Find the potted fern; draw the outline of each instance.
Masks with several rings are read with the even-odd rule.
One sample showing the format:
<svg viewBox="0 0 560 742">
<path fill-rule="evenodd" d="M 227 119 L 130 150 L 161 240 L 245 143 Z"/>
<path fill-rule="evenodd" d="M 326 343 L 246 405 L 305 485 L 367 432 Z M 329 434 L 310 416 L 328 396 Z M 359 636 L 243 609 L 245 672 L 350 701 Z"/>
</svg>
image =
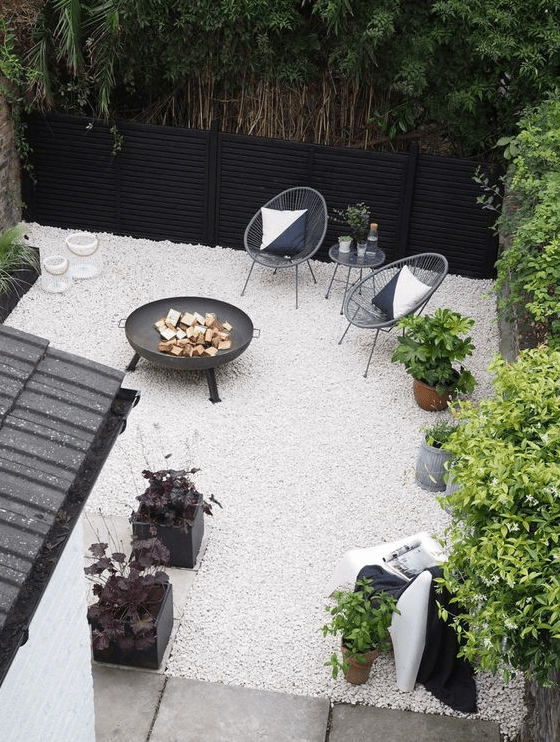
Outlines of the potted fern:
<svg viewBox="0 0 560 742">
<path fill-rule="evenodd" d="M 477 383 L 470 370 L 459 364 L 473 353 L 475 346 L 470 336 L 464 337 L 474 326 L 474 320 L 451 310 L 439 308 L 431 315 L 409 315 L 401 318 L 396 325 L 405 332 L 397 340 L 397 345 L 390 360 L 403 364 L 407 373 L 413 377 L 413 390 L 416 401 L 421 408 L 430 411 L 446 409 L 449 402 L 459 394 L 467 394 L 473 391 Z"/>
<path fill-rule="evenodd" d="M 26 293 L 39 276 L 39 249 L 26 243 L 28 239 L 24 232 L 24 228 L 20 225 L 6 230 L 0 236 L 0 322 L 3 322 L 15 307 L 21 297 Z"/>
<path fill-rule="evenodd" d="M 393 614 L 396 610 L 396 599 L 387 593 L 375 591 L 368 578 L 357 580 L 354 591 L 338 591 L 334 593 L 335 605 L 326 607 L 326 611 L 332 616 L 331 621 L 322 627 L 323 636 L 332 635 L 341 635 L 341 656 L 334 652 L 326 665 L 331 667 L 334 679 L 341 670 L 347 681 L 354 684 L 365 683 L 369 677 L 372 665 L 378 654 L 391 648 L 389 629 Z"/>
<path fill-rule="evenodd" d="M 190 471 L 167 469 L 156 471 L 144 470 L 141 475 L 148 480 L 148 485 L 142 494 L 138 496 L 139 506 L 130 516 L 135 537 L 143 539 L 156 536 L 170 551 L 169 566 L 194 568 L 204 533 L 204 514 L 212 516 L 212 503 L 222 506 L 211 494 L 208 502 L 197 490 L 191 478 L 199 470 L 193 467 Z"/>
</svg>

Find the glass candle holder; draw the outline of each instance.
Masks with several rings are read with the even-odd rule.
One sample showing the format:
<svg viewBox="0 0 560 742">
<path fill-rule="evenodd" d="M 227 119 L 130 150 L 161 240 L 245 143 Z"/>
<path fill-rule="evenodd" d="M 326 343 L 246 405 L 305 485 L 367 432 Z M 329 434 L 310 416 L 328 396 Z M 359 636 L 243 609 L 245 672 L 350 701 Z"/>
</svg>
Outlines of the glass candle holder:
<svg viewBox="0 0 560 742">
<path fill-rule="evenodd" d="M 78 279 L 90 278 L 98 275 L 102 268 L 102 258 L 98 238 L 93 233 L 81 232 L 67 236 L 65 241 L 70 254 L 70 271 L 73 278 Z"/>
<path fill-rule="evenodd" d="M 41 283 L 43 290 L 53 293 L 60 293 L 66 290 L 72 285 L 73 281 L 70 271 L 70 264 L 68 259 L 61 255 L 52 255 L 42 259 L 41 270 Z"/>
</svg>

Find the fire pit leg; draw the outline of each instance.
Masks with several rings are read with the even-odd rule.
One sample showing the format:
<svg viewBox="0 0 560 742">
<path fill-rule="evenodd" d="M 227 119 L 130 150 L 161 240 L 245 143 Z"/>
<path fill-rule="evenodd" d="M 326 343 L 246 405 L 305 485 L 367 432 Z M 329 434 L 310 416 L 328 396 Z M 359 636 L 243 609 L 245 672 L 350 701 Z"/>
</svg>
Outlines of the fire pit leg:
<svg viewBox="0 0 560 742">
<path fill-rule="evenodd" d="M 213 404 L 221 401 L 218 392 L 216 380 L 215 368 L 207 368 L 206 371 L 207 380 L 210 394 L 210 400 Z"/>
<path fill-rule="evenodd" d="M 136 367 L 138 362 L 140 358 L 140 355 L 136 352 L 133 356 L 126 369 L 127 372 L 132 372 L 136 370 Z"/>
</svg>

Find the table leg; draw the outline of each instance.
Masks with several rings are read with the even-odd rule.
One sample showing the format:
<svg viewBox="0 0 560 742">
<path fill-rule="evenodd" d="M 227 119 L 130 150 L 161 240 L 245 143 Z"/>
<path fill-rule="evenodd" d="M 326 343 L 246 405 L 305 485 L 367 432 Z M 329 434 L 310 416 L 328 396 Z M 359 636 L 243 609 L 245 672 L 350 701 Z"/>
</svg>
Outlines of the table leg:
<svg viewBox="0 0 560 742">
<path fill-rule="evenodd" d="M 213 404 L 221 401 L 219 396 L 217 387 L 215 370 L 214 368 L 210 368 L 206 370 L 207 379 L 210 395 L 210 400 Z"/>
<path fill-rule="evenodd" d="M 329 298 L 329 294 L 334 280 L 338 267 L 339 267 L 338 262 L 335 266 L 334 270 L 325 298 L 327 299 Z"/>
</svg>

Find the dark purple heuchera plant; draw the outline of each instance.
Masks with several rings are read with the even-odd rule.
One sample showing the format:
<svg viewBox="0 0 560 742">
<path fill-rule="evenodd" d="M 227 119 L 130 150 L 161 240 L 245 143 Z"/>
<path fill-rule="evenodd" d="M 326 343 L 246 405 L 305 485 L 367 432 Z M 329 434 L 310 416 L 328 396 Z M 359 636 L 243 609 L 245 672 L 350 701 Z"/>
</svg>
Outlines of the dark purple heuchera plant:
<svg viewBox="0 0 560 742">
<path fill-rule="evenodd" d="M 122 551 L 107 555 L 108 543 L 98 543 L 91 545 L 89 549 L 96 561 L 83 570 L 93 582 L 93 593 L 99 599 L 88 608 L 88 620 L 92 627 L 92 641 L 96 650 L 100 651 L 108 648 L 115 641 L 123 651 L 134 649 L 139 650 L 145 649 L 155 642 L 154 622 L 165 593 L 165 586 L 169 581 L 168 575 L 157 567 L 169 561 L 169 550 L 158 540 L 153 538 L 147 540 L 131 539 L 132 551 L 128 559 Z"/>
<path fill-rule="evenodd" d="M 132 513 L 130 520 L 155 525 L 175 526 L 182 527 L 188 525 L 192 527 L 198 507 L 202 507 L 204 514 L 213 515 L 211 502 L 223 507 L 211 494 L 208 502 L 197 490 L 189 476 L 196 473 L 200 469 L 194 468 L 188 471 L 168 469 L 153 472 L 149 470 L 144 470 L 141 475 L 148 480 L 149 484 L 145 491 L 136 498 L 140 503 L 138 509 Z"/>
</svg>

